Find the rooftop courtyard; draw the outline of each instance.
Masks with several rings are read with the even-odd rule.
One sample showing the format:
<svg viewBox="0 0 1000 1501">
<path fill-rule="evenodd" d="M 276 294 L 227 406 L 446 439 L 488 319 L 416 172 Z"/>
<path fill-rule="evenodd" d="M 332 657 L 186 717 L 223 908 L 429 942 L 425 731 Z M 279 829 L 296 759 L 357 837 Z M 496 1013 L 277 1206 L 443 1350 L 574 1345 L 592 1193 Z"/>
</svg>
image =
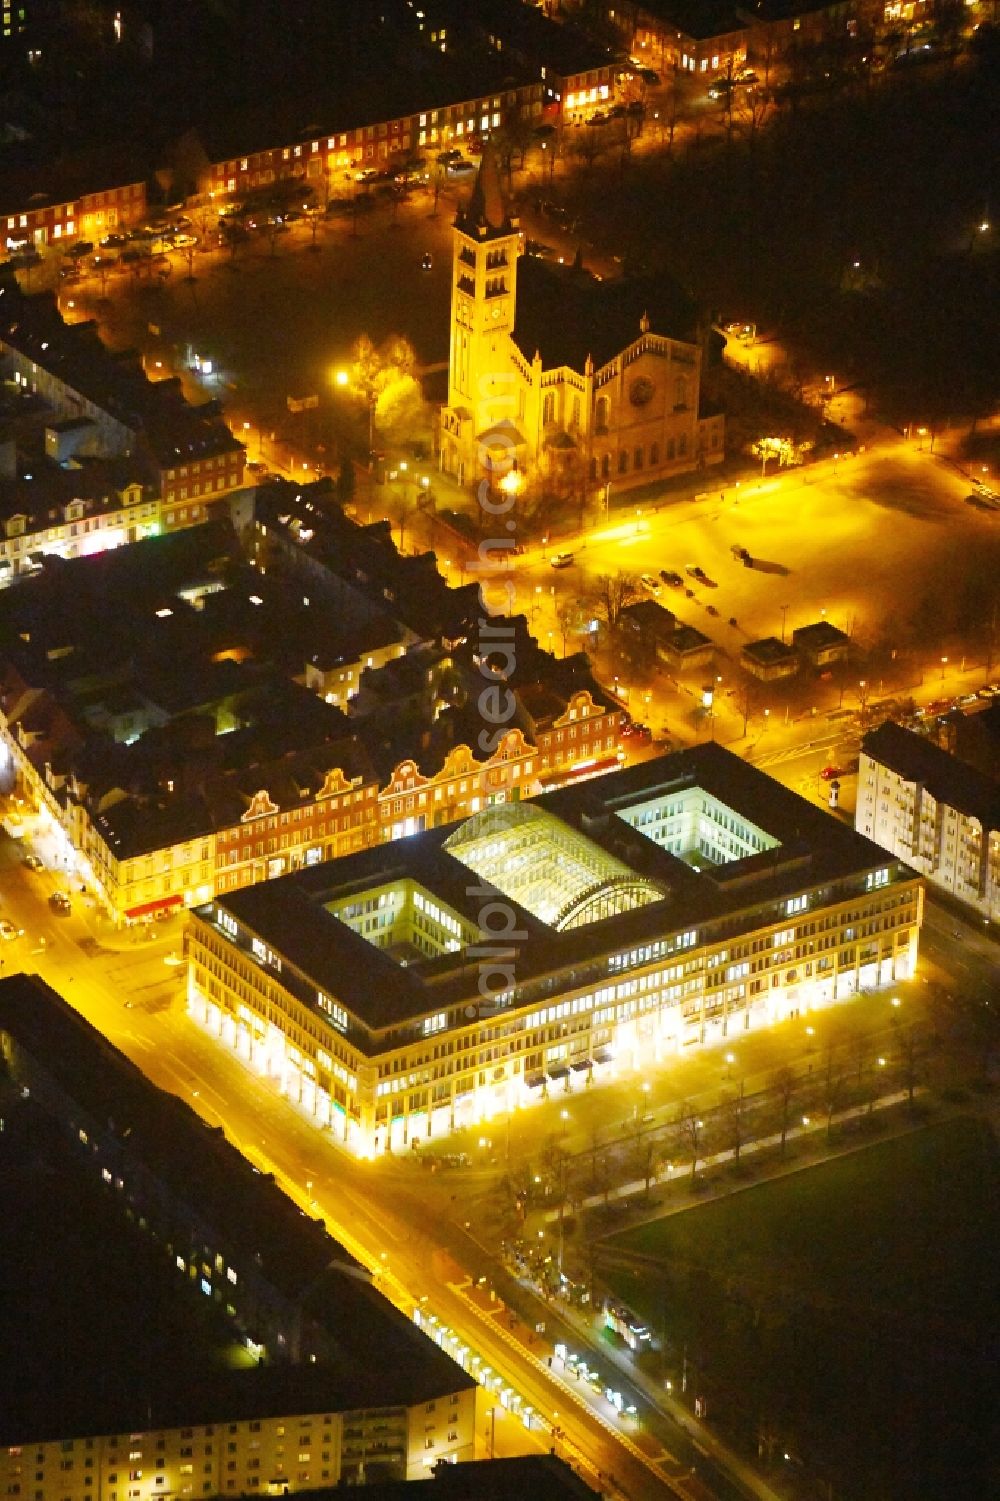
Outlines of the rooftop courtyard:
<svg viewBox="0 0 1000 1501">
<path fill-rule="evenodd" d="M 684 860 L 698 871 L 703 865 L 721 866 L 780 846 L 780 841 L 766 832 L 750 819 L 698 785 L 674 789 L 618 812 L 618 817 L 662 848 Z"/>
</svg>

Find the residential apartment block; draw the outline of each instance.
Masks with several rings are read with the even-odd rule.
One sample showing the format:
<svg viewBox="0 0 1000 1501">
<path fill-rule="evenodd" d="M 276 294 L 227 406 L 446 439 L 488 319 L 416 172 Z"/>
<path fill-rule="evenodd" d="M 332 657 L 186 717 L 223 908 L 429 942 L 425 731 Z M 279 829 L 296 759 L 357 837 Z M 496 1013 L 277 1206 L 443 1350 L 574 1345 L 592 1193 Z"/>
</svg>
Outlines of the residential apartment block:
<svg viewBox="0 0 1000 1501">
<path fill-rule="evenodd" d="M 637 1067 L 913 976 L 917 955 L 923 884 L 914 871 L 715 744 L 707 744 L 533 800 L 490 806 L 462 822 L 222 896 L 192 912 L 186 934 L 189 1012 L 257 1075 L 272 1080 L 308 1117 L 363 1155 L 397 1149 L 524 1105 L 545 1088 L 577 1088 L 617 1067 Z"/>
<path fill-rule="evenodd" d="M 937 745 L 923 735 L 887 721 L 864 736 L 860 757 L 855 825 L 860 832 L 925 875 L 929 882 L 967 905 L 990 922 L 1000 921 L 1000 783 L 995 772 L 999 762 L 994 755 L 992 776 Z M 994 727 L 994 749 L 1000 740 Z"/>
<path fill-rule="evenodd" d="M 541 82 L 512 82 L 506 68 L 492 66 L 489 83 L 473 93 L 455 77 L 427 77 L 419 87 L 392 90 L 400 108 L 384 113 L 372 105 L 372 94 L 353 100 L 345 97 L 323 127 L 318 127 L 276 144 L 273 136 L 258 141 L 247 127 L 205 126 L 179 140 L 174 152 L 176 171 L 189 190 L 220 204 L 231 196 L 245 195 L 281 179 L 299 178 L 322 198 L 356 176 L 361 169 L 381 168 L 427 152 L 444 150 L 486 136 L 510 118 L 541 121 L 544 91 Z"/>
<path fill-rule="evenodd" d="M 0 1232 L 10 1254 L 19 1244 L 40 1288 L 71 1283 L 73 1297 L 5 1311 L 5 1343 L 0 1359 L 6 1396 L 0 1416 L 0 1493 L 24 1501 L 161 1501 L 165 1498 L 277 1495 L 371 1480 L 420 1479 L 435 1465 L 474 1458 L 477 1383 L 373 1286 L 369 1271 L 182 1101 L 156 1087 L 37 977 L 17 976 L 0 982 L 0 1014 L 5 1182 L 21 1214 Z M 71 1217 L 50 1223 L 54 1193 Z M 24 1246 L 22 1227 L 37 1231 L 34 1246 Z"/>
<path fill-rule="evenodd" d="M 325 488 L 266 487 L 259 533 L 261 568 L 249 567 L 227 522 L 210 523 L 43 570 L 16 590 L 0 591 L 0 625 L 6 645 L 0 664 L 0 742 L 5 750 L 4 791 L 15 791 L 33 810 L 27 821 L 54 842 L 59 863 L 76 874 L 117 922 L 135 922 L 201 903 L 252 883 L 470 815 L 488 805 L 529 797 L 551 785 L 618 765 L 621 708 L 598 689 L 582 654 L 558 660 L 537 648 L 522 618 L 493 624 L 517 664 L 506 679 L 478 660 L 470 644 L 480 609 L 475 586 L 451 591 L 436 571 L 433 556 L 401 558 L 384 527 L 359 527 L 320 502 Z M 511 716 L 501 730 L 484 720 L 478 697 L 493 682 L 510 690 Z M 428 652 L 437 664 L 438 684 L 416 694 Z M 289 568 L 273 569 L 268 561 L 287 550 Z"/>
<path fill-rule="evenodd" d="M 220 405 L 211 400 L 197 407 L 187 402 L 178 380 L 148 381 L 136 353 L 115 353 L 102 343 L 94 321 L 67 323 L 60 314 L 55 297 L 50 293 L 25 294 L 11 275 L 0 279 L 0 378 L 9 382 L 25 397 L 37 400 L 58 458 L 65 463 L 75 455 L 133 460 L 139 475 L 164 502 L 163 521 L 167 529 L 182 527 L 204 518 L 206 505 L 243 485 L 245 450 L 222 420 Z"/>
<path fill-rule="evenodd" d="M 0 242 L 9 250 L 55 246 L 80 238 L 95 242 L 107 234 L 142 222 L 147 213 L 146 169 L 132 150 L 112 148 L 61 157 L 59 161 L 20 168 L 14 165 L 4 172 L 0 189 Z"/>
</svg>

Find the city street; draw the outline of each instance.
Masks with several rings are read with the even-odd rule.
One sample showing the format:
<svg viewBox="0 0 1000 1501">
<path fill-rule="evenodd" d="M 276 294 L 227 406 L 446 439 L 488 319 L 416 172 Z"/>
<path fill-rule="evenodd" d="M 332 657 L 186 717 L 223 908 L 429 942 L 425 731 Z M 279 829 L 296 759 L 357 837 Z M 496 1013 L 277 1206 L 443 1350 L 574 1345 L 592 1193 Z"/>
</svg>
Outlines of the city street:
<svg viewBox="0 0 1000 1501">
<path fill-rule="evenodd" d="M 419 1305 L 454 1329 L 539 1413 L 561 1413 L 559 1447 L 599 1485 L 598 1473 L 616 1481 L 605 1485 L 609 1493 L 646 1501 L 669 1494 L 658 1463 L 664 1452 L 659 1439 L 643 1436 L 637 1445 L 602 1397 L 581 1403 L 549 1371 L 533 1332 L 522 1328 L 520 1335 L 479 1316 L 460 1290 L 468 1275 L 449 1252 L 461 1239 L 461 1230 L 445 1231 L 417 1194 L 402 1192 L 399 1182 L 347 1157 L 269 1087 L 252 1078 L 231 1053 L 217 1046 L 188 1020 L 184 1005 L 185 969 L 177 963 L 181 918 L 153 928 L 151 940 L 92 930 L 80 909 L 64 919 L 51 915 L 45 893 L 56 884 L 50 875 L 25 871 L 17 862 L 20 850 L 4 837 L 2 872 L 5 911 L 26 929 L 24 937 L 5 944 L 4 965 L 39 972 L 156 1084 L 186 1099 L 211 1126 L 220 1125 L 249 1160 L 267 1172 L 306 1209 L 323 1217 L 333 1234 L 374 1271 L 387 1294 L 409 1314 Z M 500 1424 L 497 1452 L 530 1452 L 553 1444 L 548 1425 L 529 1433 L 508 1417 Z M 489 1436 L 481 1434 L 483 1456 L 488 1452 Z"/>
<path fill-rule="evenodd" d="M 588 1392 L 583 1401 L 547 1363 L 556 1326 L 537 1335 L 521 1316 L 511 1329 L 494 1306 L 486 1313 L 469 1294 L 469 1285 L 485 1273 L 501 1288 L 504 1274 L 479 1238 L 481 1215 L 490 1220 L 496 1175 L 536 1159 L 546 1138 L 558 1138 L 566 1150 L 586 1151 L 597 1132 L 609 1133 L 641 1112 L 644 1125 L 670 1118 L 682 1098 L 706 1109 L 739 1078 L 751 1089 L 782 1063 L 822 1059 L 827 1033 L 843 1038 L 860 1029 L 874 1048 L 894 1024 L 889 996 L 865 997 L 814 1018 L 738 1039 L 728 1050 L 706 1050 L 602 1087 L 544 1101 L 507 1121 L 495 1121 L 439 1146 L 466 1151 L 483 1166 L 431 1177 L 411 1158 L 366 1164 L 349 1159 L 267 1086 L 254 1081 L 234 1057 L 200 1032 L 187 1018 L 180 917 L 137 934 L 113 933 L 79 896 L 69 917 L 53 916 L 46 894 L 66 887 L 65 878 L 23 868 L 20 847 L 5 837 L 2 846 L 4 910 L 26 933 L 5 946 L 5 965 L 36 969 L 156 1083 L 186 1099 L 211 1125 L 221 1125 L 250 1160 L 268 1172 L 305 1208 L 322 1215 L 336 1235 L 371 1268 L 400 1307 L 433 1311 L 538 1411 L 551 1413 L 559 1434 L 545 1433 L 592 1477 L 613 1475 L 623 1494 L 636 1498 L 663 1496 L 667 1477 L 681 1496 L 691 1495 L 682 1478 L 695 1460 L 705 1479 L 709 1465 L 671 1419 L 651 1410 L 642 1390 L 617 1372 L 612 1378 L 639 1421 L 621 1418 L 603 1396 Z M 995 948 L 945 913 L 934 912 L 928 931 L 926 972 L 954 984 L 986 986 L 995 975 Z M 507 1416 L 482 1443 L 505 1453 L 537 1446 L 538 1438 Z M 721 1472 L 712 1467 L 712 1495 L 770 1494 L 733 1484 L 724 1453 Z M 901 988 L 907 1021 L 926 1016 L 926 995 L 920 982 Z"/>
</svg>

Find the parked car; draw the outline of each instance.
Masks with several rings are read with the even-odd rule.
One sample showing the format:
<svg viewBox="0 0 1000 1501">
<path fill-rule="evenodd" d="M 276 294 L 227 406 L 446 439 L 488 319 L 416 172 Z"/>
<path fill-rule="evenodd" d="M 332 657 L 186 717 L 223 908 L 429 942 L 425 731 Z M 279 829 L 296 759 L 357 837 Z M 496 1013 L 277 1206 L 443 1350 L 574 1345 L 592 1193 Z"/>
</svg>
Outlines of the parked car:
<svg viewBox="0 0 1000 1501">
<path fill-rule="evenodd" d="M 531 238 L 526 238 L 524 248 L 525 254 L 537 258 L 544 258 L 554 254 L 553 247 L 538 241 Z"/>
<path fill-rule="evenodd" d="M 6 941 L 10 941 L 23 936 L 24 930 L 5 918 L 0 918 L 0 940 Z"/>
<path fill-rule="evenodd" d="M 100 249 L 106 251 L 123 249 L 127 243 L 127 237 L 125 234 L 111 233 L 101 239 L 100 243 Z"/>
<path fill-rule="evenodd" d="M 477 171 L 476 165 L 469 161 L 460 159 L 460 160 L 449 162 L 445 170 L 449 176 L 469 176 Z"/>
<path fill-rule="evenodd" d="M 22 856 L 22 865 L 26 868 L 33 871 L 41 871 L 44 867 L 43 861 L 33 852 L 27 851 Z"/>
<path fill-rule="evenodd" d="M 49 905 L 53 910 L 61 915 L 67 915 L 71 910 L 71 902 L 68 894 L 62 891 L 54 891 L 49 898 Z"/>
<path fill-rule="evenodd" d="M 685 568 L 685 572 L 689 577 L 701 582 L 705 582 L 707 577 L 700 565 L 688 564 Z"/>
<path fill-rule="evenodd" d="M 824 767 L 820 772 L 820 776 L 823 780 L 830 781 L 841 776 L 843 774 L 840 768 L 835 765 L 831 764 Z"/>
<path fill-rule="evenodd" d="M 662 582 L 673 588 L 683 587 L 683 580 L 680 574 L 666 569 L 661 569 L 659 575 Z"/>
<path fill-rule="evenodd" d="M 564 568 L 570 566 L 574 561 L 574 554 L 570 552 L 555 553 L 550 561 L 552 568 Z"/>
<path fill-rule="evenodd" d="M 640 585 L 649 592 L 655 595 L 660 592 L 660 585 L 657 579 L 649 574 L 643 574 L 640 578 Z"/>
</svg>

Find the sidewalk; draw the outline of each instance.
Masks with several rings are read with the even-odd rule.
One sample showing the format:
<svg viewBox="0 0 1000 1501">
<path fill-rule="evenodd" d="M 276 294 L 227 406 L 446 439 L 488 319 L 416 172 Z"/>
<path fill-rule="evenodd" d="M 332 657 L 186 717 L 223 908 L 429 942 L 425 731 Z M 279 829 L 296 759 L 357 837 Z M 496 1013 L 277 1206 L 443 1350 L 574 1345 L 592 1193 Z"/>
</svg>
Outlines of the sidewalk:
<svg viewBox="0 0 1000 1501">
<path fill-rule="evenodd" d="M 908 1100 L 908 1091 L 899 1090 L 862 1104 L 834 1114 L 831 1123 L 833 1127 L 900 1105 Z M 579 1203 L 578 1209 L 602 1207 L 612 1201 L 647 1195 L 646 1179 L 637 1179 L 621 1185 L 606 1195 L 602 1192 L 589 1195 Z M 786 1144 L 813 1140 L 828 1130 L 825 1120 L 790 1126 L 786 1134 Z M 781 1146 L 780 1133 L 743 1143 L 740 1152 L 740 1161 Z M 695 1204 L 707 1202 L 706 1197 L 688 1192 L 684 1196 L 685 1201 L 669 1206 L 650 1203 L 650 1218 L 681 1212 Z M 674 1183 L 692 1182 L 690 1161 L 670 1164 L 667 1179 L 651 1178 L 649 1193 L 663 1181 Z M 728 1149 L 698 1159 L 698 1171 L 702 1174 L 709 1169 L 736 1162 L 735 1152 Z M 812 1165 L 816 1158 L 807 1163 L 780 1158 L 768 1178 L 779 1177 Z M 857 1142 L 852 1142 L 821 1154 L 823 1158 L 838 1156 L 857 1149 Z M 540 1218 L 550 1224 L 559 1221 L 559 1210 L 546 1210 Z M 714 1198 L 733 1192 L 732 1186 L 727 1184 Z M 916 1089 L 915 1098 L 925 1093 L 925 1089 Z"/>
</svg>

